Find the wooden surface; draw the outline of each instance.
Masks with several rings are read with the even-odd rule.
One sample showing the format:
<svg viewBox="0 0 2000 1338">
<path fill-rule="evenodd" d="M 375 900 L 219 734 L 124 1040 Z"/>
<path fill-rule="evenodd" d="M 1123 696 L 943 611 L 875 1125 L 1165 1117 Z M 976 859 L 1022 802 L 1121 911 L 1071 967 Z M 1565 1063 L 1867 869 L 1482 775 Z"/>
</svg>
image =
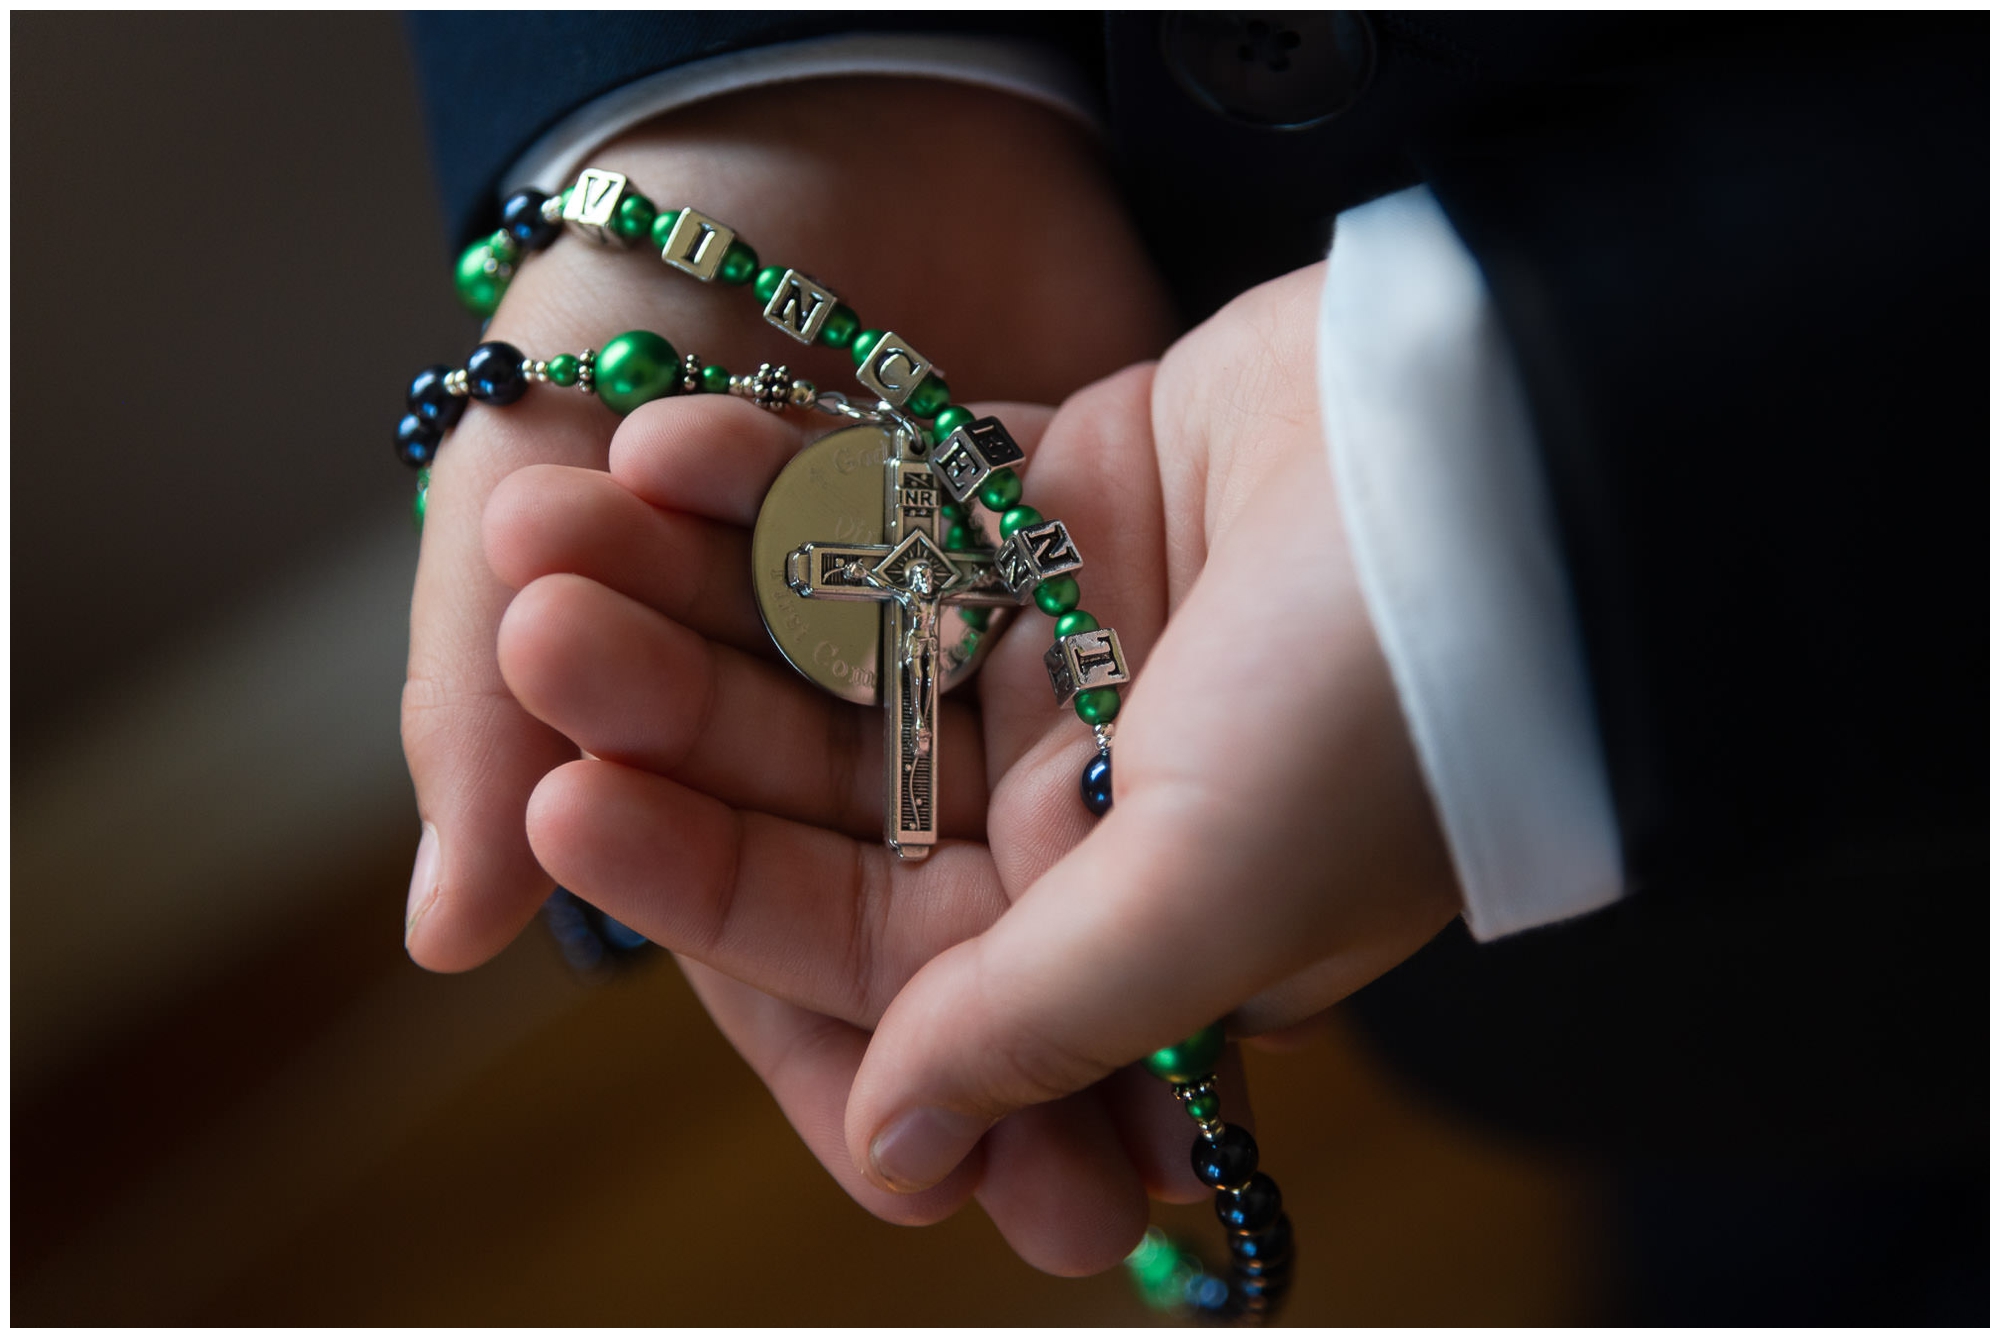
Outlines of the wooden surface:
<svg viewBox="0 0 2000 1338">
<path fill-rule="evenodd" d="M 15 1094 L 13 1320 L 27 1324 L 1154 1324 L 1118 1272 L 1082 1281 L 1042 1276 L 1017 1261 L 975 1207 L 928 1231 L 889 1227 L 864 1214 L 816 1167 L 753 1075 L 720 1039 L 667 959 L 602 985 L 577 981 L 538 928 L 491 966 L 461 977 L 430 977 L 406 963 L 398 941 L 403 851 L 350 869 L 320 871 L 350 889 L 339 909 L 175 1002 L 44 1090 Z M 1554 1324 L 1589 1318 L 1593 1264 L 1588 1183 L 1448 1124 L 1400 1095 L 1340 1034 L 1300 1053 L 1248 1056 L 1266 1164 L 1282 1182 L 1301 1242 L 1300 1278 L 1286 1319 L 1296 1324 Z M 1155 1211 L 1204 1252 L 1219 1241 L 1206 1207 Z"/>
</svg>

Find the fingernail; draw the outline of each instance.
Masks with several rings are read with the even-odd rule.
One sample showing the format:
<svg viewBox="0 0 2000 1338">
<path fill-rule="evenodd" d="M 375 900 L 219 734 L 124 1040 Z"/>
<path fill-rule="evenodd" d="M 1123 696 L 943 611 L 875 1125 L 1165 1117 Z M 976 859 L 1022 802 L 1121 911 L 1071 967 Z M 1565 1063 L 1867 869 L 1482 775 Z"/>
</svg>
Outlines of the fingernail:
<svg viewBox="0 0 2000 1338">
<path fill-rule="evenodd" d="M 435 827 L 425 822 L 415 858 L 406 911 L 405 941 L 407 946 L 418 923 L 436 902 L 439 891 L 438 876 L 440 860 L 439 842 Z"/>
<path fill-rule="evenodd" d="M 879 1178 L 898 1193 L 923 1191 L 943 1179 L 962 1161 L 990 1125 L 977 1117 L 935 1108 L 919 1108 L 904 1113 L 884 1127 L 870 1144 L 870 1159 Z"/>
</svg>

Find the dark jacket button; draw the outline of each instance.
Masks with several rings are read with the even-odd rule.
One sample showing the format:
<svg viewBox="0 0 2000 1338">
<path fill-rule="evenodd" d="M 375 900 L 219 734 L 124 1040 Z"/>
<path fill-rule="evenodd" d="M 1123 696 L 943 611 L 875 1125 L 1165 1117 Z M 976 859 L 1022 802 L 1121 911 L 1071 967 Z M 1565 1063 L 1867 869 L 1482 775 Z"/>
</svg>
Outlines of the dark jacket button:
<svg viewBox="0 0 2000 1338">
<path fill-rule="evenodd" d="M 1374 72 L 1374 39 L 1366 18 L 1352 12 L 1172 13 L 1161 22 L 1163 60 L 1185 91 L 1217 114 L 1242 123 L 1273 129 L 1300 129 L 1319 124 L 1345 111 L 1361 96 Z"/>
</svg>

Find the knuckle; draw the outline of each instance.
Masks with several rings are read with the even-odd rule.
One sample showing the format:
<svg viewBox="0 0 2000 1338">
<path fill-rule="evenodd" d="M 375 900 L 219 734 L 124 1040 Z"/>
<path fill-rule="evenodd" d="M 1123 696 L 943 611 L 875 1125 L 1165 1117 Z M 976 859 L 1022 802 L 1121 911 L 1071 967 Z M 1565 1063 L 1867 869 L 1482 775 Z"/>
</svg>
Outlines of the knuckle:
<svg viewBox="0 0 2000 1338">
<path fill-rule="evenodd" d="M 825 760 L 827 772 L 819 793 L 830 797 L 832 802 L 831 820 L 838 829 L 853 833 L 869 832 L 880 820 L 877 807 L 879 792 L 874 783 L 873 768 L 865 766 L 861 715 L 853 710 L 834 709 L 827 711 Z"/>
<path fill-rule="evenodd" d="M 850 1020 L 863 1027 L 874 1027 L 903 981 L 884 979 L 885 957 L 882 946 L 887 939 L 891 896 L 890 873 L 878 856 L 879 849 L 853 842 L 850 878 L 849 934 L 844 959 L 850 990 Z"/>
<path fill-rule="evenodd" d="M 482 738 L 513 698 L 502 689 L 471 689 L 441 676 L 413 673 L 406 679 L 401 700 L 400 729 L 406 756 L 415 768 L 423 764 L 452 743 Z"/>
<path fill-rule="evenodd" d="M 1087 1087 L 1117 1067 L 1082 1051 L 1047 1009 L 1034 1000 L 1017 1000 L 1017 1005 L 997 1013 L 1009 1021 L 987 1048 L 992 1062 L 984 1068 L 990 1087 L 982 1094 L 996 1111 L 1058 1099 Z M 982 988 L 978 995 L 989 1005 L 1016 992 Z"/>
<path fill-rule="evenodd" d="M 1081 1090 L 1110 1072 L 1110 1067 L 1083 1054 L 1061 1037 L 1041 1027 L 1029 1027 L 1002 1037 L 993 1049 L 995 1086 L 985 1094 L 997 1109 L 1057 1100 Z"/>
</svg>

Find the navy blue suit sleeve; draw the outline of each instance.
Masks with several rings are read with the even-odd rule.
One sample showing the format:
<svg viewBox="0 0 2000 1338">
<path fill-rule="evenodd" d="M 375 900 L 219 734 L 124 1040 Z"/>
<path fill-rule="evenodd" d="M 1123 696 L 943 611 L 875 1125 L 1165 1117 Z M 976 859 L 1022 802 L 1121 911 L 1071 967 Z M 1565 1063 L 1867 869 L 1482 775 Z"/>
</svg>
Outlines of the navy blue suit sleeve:
<svg viewBox="0 0 2000 1338">
<path fill-rule="evenodd" d="M 777 43 L 841 33 L 873 31 L 985 34 L 1042 40 L 1072 55 L 1088 73 L 1102 66 L 1102 19 L 1095 14 L 876 12 L 689 11 L 467 12 L 422 12 L 409 19 L 410 42 L 420 87 L 436 175 L 450 235 L 460 245 L 497 224 L 496 189 L 507 166 L 566 114 L 640 77 L 709 57 Z"/>
<path fill-rule="evenodd" d="M 1630 874 L 1638 886 L 1700 887 L 1845 848 L 1981 850 L 1985 809 L 1987 272 L 1986 74 L 1983 20 L 1846 18 L 1774 25 L 1766 35 L 1614 71 L 1495 107 L 1420 144 L 1419 164 L 1487 274 L 1529 390 L 1593 677 Z"/>
</svg>

